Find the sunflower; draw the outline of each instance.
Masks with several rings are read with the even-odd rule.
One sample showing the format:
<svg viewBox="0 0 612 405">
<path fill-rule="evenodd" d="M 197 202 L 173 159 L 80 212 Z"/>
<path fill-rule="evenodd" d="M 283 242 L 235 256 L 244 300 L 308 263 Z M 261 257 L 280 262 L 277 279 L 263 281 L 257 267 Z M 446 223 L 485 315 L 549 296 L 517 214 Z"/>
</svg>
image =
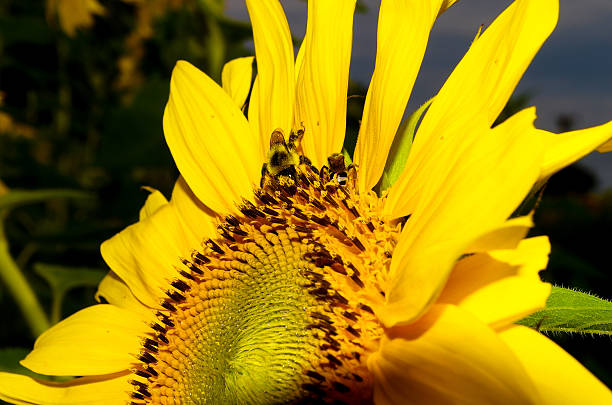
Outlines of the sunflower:
<svg viewBox="0 0 612 405">
<path fill-rule="evenodd" d="M 539 279 L 538 272 L 546 267 L 549 248 L 547 237 L 526 238 L 532 217 L 511 215 L 536 184 L 611 139 L 612 124 L 556 135 L 534 128 L 535 110 L 529 107 L 496 126 L 492 126 L 529 62 L 557 23 L 558 0 L 516 0 L 474 42 L 432 102 L 415 134 L 413 146 L 397 181 L 379 195 L 372 191 L 379 181 L 420 64 L 432 24 L 452 1 L 383 1 L 380 9 L 376 63 L 367 96 L 353 163 L 340 154 L 345 131 L 346 99 L 355 1 L 309 1 L 307 34 L 295 60 L 288 24 L 277 0 L 246 0 L 253 27 L 258 72 L 251 89 L 252 57 L 230 61 L 223 71 L 223 88 L 187 62 L 176 63 L 163 122 L 167 142 L 181 173 L 169 201 L 153 190 L 140 213 L 140 220 L 101 245 L 101 252 L 111 270 L 96 293 L 100 304 L 79 311 L 42 334 L 22 364 L 38 374 L 79 377 L 64 383 L 52 383 L 3 372 L 0 379 L 0 398 L 17 404 L 76 404 L 155 403 L 166 404 L 377 403 L 612 403 L 609 390 L 568 354 L 538 332 L 512 323 L 543 307 L 552 287 Z"/>
</svg>

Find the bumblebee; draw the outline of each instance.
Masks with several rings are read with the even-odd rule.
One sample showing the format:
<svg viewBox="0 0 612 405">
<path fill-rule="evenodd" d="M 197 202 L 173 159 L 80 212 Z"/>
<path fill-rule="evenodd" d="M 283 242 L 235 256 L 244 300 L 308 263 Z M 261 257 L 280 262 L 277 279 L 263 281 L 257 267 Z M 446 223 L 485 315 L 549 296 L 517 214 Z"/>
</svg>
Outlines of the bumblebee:
<svg viewBox="0 0 612 405">
<path fill-rule="evenodd" d="M 344 156 L 336 152 L 327 158 L 329 166 L 324 166 L 319 170 L 312 166 L 311 161 L 300 152 L 300 143 L 304 133 L 303 129 L 291 133 L 287 142 L 281 129 L 277 129 L 272 132 L 270 139 L 270 148 L 268 152 L 266 162 L 262 165 L 260 187 L 263 188 L 267 185 L 289 187 L 289 189 L 295 188 L 298 176 L 299 166 L 304 165 L 302 168 L 309 167 L 313 174 L 318 175 L 322 183 L 325 184 L 332 181 L 341 186 L 346 185 L 350 175 L 347 173 L 354 173 L 355 170 L 353 166 L 345 167 Z"/>
<path fill-rule="evenodd" d="M 346 185 L 348 176 L 347 172 L 347 168 L 345 166 L 344 156 L 339 153 L 335 153 L 328 157 L 329 170 L 331 174 L 332 178 L 336 180 L 337 184 L 342 185 Z"/>
<path fill-rule="evenodd" d="M 290 184 L 296 181 L 297 177 L 297 169 L 298 165 L 305 163 L 307 159 L 302 154 L 298 153 L 299 143 L 303 137 L 304 131 L 291 132 L 288 142 L 285 142 L 284 134 L 281 129 L 275 129 L 271 135 L 270 140 L 270 148 L 267 155 L 267 160 L 262 167 L 262 173 L 260 187 L 262 187 L 270 181 L 279 184 Z"/>
</svg>

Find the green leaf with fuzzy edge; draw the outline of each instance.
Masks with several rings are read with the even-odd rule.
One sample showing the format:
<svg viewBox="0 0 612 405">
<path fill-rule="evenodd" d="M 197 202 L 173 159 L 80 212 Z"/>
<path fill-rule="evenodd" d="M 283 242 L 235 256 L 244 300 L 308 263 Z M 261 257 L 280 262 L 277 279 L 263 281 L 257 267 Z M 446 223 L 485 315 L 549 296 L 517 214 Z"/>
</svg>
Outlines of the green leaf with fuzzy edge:
<svg viewBox="0 0 612 405">
<path fill-rule="evenodd" d="M 530 327 L 539 331 L 548 332 L 562 332 L 612 335 L 612 302 L 597 297 L 589 294 L 560 287 L 553 287 L 551 294 L 547 301 L 545 308 L 517 322 L 518 324 Z"/>
<path fill-rule="evenodd" d="M 400 127 L 392 143 L 381 180 L 380 185 L 380 193 L 389 188 L 396 182 L 403 170 L 409 155 L 417 125 L 423 115 L 431 103 L 433 102 L 434 98 L 431 98 L 414 112 L 410 116 Z"/>
</svg>

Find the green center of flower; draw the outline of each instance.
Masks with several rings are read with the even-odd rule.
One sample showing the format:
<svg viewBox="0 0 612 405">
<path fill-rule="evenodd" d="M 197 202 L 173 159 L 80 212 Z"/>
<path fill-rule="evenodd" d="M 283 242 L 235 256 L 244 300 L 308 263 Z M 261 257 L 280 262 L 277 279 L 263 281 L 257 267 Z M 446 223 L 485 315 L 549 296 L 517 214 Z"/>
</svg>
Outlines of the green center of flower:
<svg viewBox="0 0 612 405">
<path fill-rule="evenodd" d="M 189 398 L 194 403 L 217 403 L 221 404 L 242 403 L 256 404 L 279 403 L 294 397 L 300 390 L 303 370 L 309 366 L 309 357 L 316 348 L 313 344 L 312 332 L 306 328 L 312 321 L 308 310 L 317 306 L 316 299 L 306 291 L 309 281 L 304 275 L 310 264 L 301 257 L 306 251 L 299 243 L 291 242 L 292 238 L 299 241 L 299 236 L 294 232 L 281 231 L 264 234 L 257 230 L 251 230 L 253 241 L 241 244 L 238 251 L 230 251 L 208 264 L 211 279 L 199 283 L 196 291 L 192 290 L 187 304 L 196 311 L 186 311 L 176 315 L 177 324 L 173 332 L 183 341 L 184 348 L 176 347 L 179 352 L 168 358 L 170 368 L 174 359 L 184 359 L 183 364 L 178 364 L 177 389 L 171 394 L 178 398 Z"/>
<path fill-rule="evenodd" d="M 397 236 L 397 230 L 378 218 L 378 201 L 374 195 L 359 196 L 352 182 L 357 174 L 354 168 L 349 171 L 347 184 L 339 184 L 327 170 L 318 171 L 307 164 L 301 164 L 292 178 L 277 178 L 267 182 L 257 193 L 256 203 L 245 202 L 240 208 L 242 217 L 228 216 L 219 226 L 219 238 L 205 242 L 204 249 L 195 251 L 172 283 L 157 322 L 152 325 L 154 333 L 143 340 L 143 350 L 135 367 L 133 401 L 142 403 L 187 404 L 366 403 L 371 401 L 372 382 L 367 371 L 366 357 L 377 345 L 382 329 L 371 309 L 383 302 L 386 271 Z"/>
</svg>

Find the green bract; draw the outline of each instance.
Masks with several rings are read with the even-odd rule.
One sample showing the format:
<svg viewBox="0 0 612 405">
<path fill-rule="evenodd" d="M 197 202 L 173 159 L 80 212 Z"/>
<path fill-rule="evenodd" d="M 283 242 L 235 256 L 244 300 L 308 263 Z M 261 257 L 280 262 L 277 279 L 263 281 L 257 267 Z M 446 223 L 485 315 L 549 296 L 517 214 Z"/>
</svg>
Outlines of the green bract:
<svg viewBox="0 0 612 405">
<path fill-rule="evenodd" d="M 554 286 L 545 308 L 523 319 L 517 323 L 533 328 L 539 331 L 548 332 L 590 333 L 612 335 L 612 302 L 581 292 Z"/>
</svg>

